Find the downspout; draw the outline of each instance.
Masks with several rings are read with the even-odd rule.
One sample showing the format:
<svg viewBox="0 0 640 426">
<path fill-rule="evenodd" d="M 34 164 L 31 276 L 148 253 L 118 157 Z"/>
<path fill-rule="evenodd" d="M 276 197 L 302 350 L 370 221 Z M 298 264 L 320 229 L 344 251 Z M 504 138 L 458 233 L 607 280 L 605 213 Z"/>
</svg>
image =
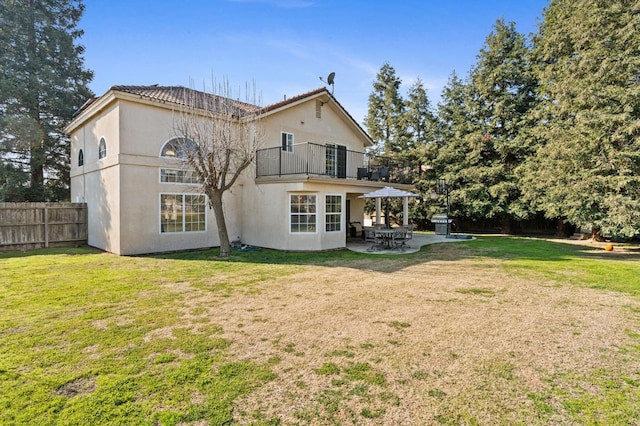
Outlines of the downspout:
<svg viewBox="0 0 640 426">
<path fill-rule="evenodd" d="M 82 149 L 83 155 L 83 164 L 82 168 L 83 186 L 83 193 L 82 202 L 86 204 L 86 182 L 85 165 L 86 161 L 85 157 L 86 153 L 86 126 L 83 126 L 83 145 Z"/>
</svg>

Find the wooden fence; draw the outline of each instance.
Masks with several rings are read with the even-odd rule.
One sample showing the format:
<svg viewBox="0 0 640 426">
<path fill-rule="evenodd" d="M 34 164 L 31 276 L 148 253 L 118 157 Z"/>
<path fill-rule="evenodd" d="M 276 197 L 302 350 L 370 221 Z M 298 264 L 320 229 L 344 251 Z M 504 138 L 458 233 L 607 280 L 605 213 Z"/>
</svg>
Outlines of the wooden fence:
<svg viewBox="0 0 640 426">
<path fill-rule="evenodd" d="M 0 203 L 0 251 L 23 250 L 52 247 L 81 245 L 87 243 L 87 209 L 85 203 Z"/>
</svg>

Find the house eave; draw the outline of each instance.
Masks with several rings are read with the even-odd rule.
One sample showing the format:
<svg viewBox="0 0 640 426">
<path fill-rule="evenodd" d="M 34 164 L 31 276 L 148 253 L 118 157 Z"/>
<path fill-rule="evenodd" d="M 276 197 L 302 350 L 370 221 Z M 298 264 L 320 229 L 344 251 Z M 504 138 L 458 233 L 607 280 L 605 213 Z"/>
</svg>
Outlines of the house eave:
<svg viewBox="0 0 640 426">
<path fill-rule="evenodd" d="M 66 134 L 70 134 L 80 127 L 93 116 L 103 110 L 116 100 L 116 95 L 111 89 L 108 92 L 98 98 L 85 109 L 83 110 L 63 129 Z"/>
<path fill-rule="evenodd" d="M 362 187 L 368 190 L 380 189 L 386 186 L 392 186 L 396 188 L 409 191 L 414 189 L 413 185 L 409 184 L 390 183 L 388 182 L 337 178 L 325 176 L 313 175 L 285 175 L 283 176 L 271 176 L 255 178 L 255 184 L 278 184 L 301 183 L 309 183 L 336 186 Z"/>
</svg>

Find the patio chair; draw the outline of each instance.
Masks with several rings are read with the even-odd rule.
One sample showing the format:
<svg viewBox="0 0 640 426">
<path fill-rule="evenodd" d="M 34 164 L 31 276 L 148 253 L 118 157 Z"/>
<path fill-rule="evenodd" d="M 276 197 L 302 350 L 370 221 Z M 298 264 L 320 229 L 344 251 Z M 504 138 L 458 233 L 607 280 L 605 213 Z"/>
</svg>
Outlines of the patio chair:
<svg viewBox="0 0 640 426">
<path fill-rule="evenodd" d="M 350 237 L 352 238 L 361 237 L 363 232 L 363 228 L 361 224 L 361 222 L 351 222 L 350 225 Z"/>
<path fill-rule="evenodd" d="M 375 243 L 375 229 L 372 227 L 363 227 L 362 230 L 364 240 L 367 242 Z"/>
<path fill-rule="evenodd" d="M 393 244 L 394 248 L 404 248 L 406 244 L 407 236 L 407 227 L 396 227 L 398 228 L 394 228 L 393 239 Z"/>
<path fill-rule="evenodd" d="M 357 179 L 360 180 L 367 178 L 365 179 L 370 179 L 370 174 L 367 168 L 357 168 Z"/>
<path fill-rule="evenodd" d="M 380 167 L 378 170 L 380 180 L 388 182 L 389 178 L 389 169 L 385 167 Z"/>
<path fill-rule="evenodd" d="M 413 232 L 414 229 L 414 225 L 413 224 L 409 224 L 406 228 L 407 228 L 406 240 L 412 240 Z"/>
</svg>

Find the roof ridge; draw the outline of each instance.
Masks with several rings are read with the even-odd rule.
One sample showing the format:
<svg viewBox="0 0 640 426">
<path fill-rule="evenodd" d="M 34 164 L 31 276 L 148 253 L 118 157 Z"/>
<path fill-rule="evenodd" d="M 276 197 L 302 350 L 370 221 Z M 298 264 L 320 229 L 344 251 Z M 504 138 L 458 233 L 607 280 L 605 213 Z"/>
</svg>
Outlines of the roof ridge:
<svg viewBox="0 0 640 426">
<path fill-rule="evenodd" d="M 289 104 L 308 97 L 324 92 L 329 93 L 325 87 L 320 87 L 322 88 L 317 88 L 294 96 L 290 98 L 275 102 L 267 105 L 261 108 L 262 111 L 267 112 Z"/>
</svg>

